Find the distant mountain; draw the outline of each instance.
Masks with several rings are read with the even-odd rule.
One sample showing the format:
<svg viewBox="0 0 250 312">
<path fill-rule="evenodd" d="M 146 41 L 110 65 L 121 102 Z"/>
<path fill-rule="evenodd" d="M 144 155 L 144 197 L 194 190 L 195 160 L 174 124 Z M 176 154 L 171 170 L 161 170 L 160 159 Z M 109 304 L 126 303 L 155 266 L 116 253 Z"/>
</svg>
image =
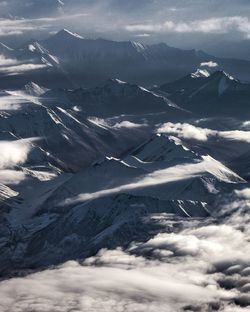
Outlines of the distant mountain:
<svg viewBox="0 0 250 312">
<path fill-rule="evenodd" d="M 220 59 L 200 51 L 192 50 L 183 50 L 171 47 L 163 43 L 151 45 L 145 45 L 134 41 L 120 42 L 102 39 L 86 39 L 79 35 L 64 29 L 55 34 L 43 41 L 32 40 L 17 49 L 12 49 L 2 44 L 0 46 L 0 52 L 6 58 L 16 59 L 19 63 L 43 65 L 43 69 L 28 71 L 21 74 L 16 73 L 12 74 L 10 79 L 9 75 L 1 74 L 2 82 L 2 88 L 6 88 L 10 86 L 17 88 L 23 84 L 32 81 L 50 88 L 61 87 L 71 88 L 84 87 L 92 87 L 104 82 L 110 78 L 114 78 L 145 86 L 161 85 L 165 82 L 172 81 L 192 72 L 202 64 L 216 64 L 221 69 L 242 80 L 250 80 L 250 61 L 245 61 L 229 59 Z"/>
<path fill-rule="evenodd" d="M 220 59 L 209 55 L 201 51 L 191 50 L 183 50 L 171 47 L 163 43 L 151 45 L 146 45 L 136 42 L 119 42 L 101 39 L 86 39 L 65 29 L 47 39 L 41 42 L 41 45 L 45 47 L 50 53 L 60 59 L 66 71 L 70 73 L 73 80 L 79 83 L 80 80 L 87 85 L 102 81 L 107 78 L 114 77 L 134 83 L 145 85 L 159 84 L 167 80 L 172 80 L 188 73 L 196 68 L 202 63 L 214 61 L 225 70 L 241 79 L 250 79 L 249 72 L 250 66 L 250 62 L 230 59 Z"/>
<path fill-rule="evenodd" d="M 214 55 L 216 55 L 220 57 L 232 58 L 236 58 L 241 59 L 250 60 L 249 52 L 250 48 L 250 44 L 249 39 L 245 38 L 245 39 L 240 38 L 237 40 L 218 40 L 212 41 L 214 40 L 208 40 L 205 45 L 205 50 Z"/>
<path fill-rule="evenodd" d="M 43 46 L 36 41 L 31 41 L 17 49 L 13 49 L 1 43 L 0 44 L 0 54 L 4 59 L 1 66 L 4 66 L 5 59 L 9 60 L 13 63 L 13 67 L 7 63 L 8 70 L 3 70 L 0 66 L 1 89 L 17 89 L 30 82 L 33 81 L 37 83 L 51 88 L 60 86 L 63 87 L 71 87 L 73 86 L 60 64 L 57 58 L 49 53 Z M 26 67 L 26 71 L 22 69 Z"/>
<path fill-rule="evenodd" d="M 216 116 L 221 115 L 226 116 L 248 118 L 250 117 L 250 84 L 242 82 L 234 78 L 223 71 L 217 71 L 210 74 L 206 71 L 199 70 L 194 73 L 188 75 L 176 81 L 162 85 L 159 89 L 166 96 L 180 106 L 196 114 L 204 116 Z"/>
<path fill-rule="evenodd" d="M 189 117 L 190 114 L 175 105 L 166 97 L 155 94 L 155 93 L 135 84 L 131 84 L 115 79 L 110 79 L 96 88 L 68 90 L 59 89 L 46 92 L 43 96 L 46 105 L 52 106 L 57 104 L 59 100 L 66 107 L 72 107 L 72 105 L 77 106 L 79 110 L 78 114 L 81 114 L 85 116 L 92 116 L 104 118 L 123 115 L 135 116 L 135 119 L 149 117 L 151 113 L 155 122 L 156 115 L 164 115 L 166 120 L 180 120 Z"/>
</svg>

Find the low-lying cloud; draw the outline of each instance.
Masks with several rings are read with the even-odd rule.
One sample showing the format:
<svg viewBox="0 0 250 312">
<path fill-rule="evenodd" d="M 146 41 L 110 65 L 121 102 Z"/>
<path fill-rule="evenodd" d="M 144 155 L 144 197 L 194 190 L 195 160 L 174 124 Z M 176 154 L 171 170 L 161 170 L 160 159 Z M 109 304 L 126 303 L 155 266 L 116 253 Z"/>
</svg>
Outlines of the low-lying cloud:
<svg viewBox="0 0 250 312">
<path fill-rule="evenodd" d="M 44 64 L 43 64 L 23 63 L 15 59 L 11 58 L 7 58 L 3 55 L 0 55 L 0 74 L 19 74 L 30 71 L 45 68 L 48 66 Z"/>
<path fill-rule="evenodd" d="M 240 141 L 250 143 L 250 131 L 233 130 L 231 131 L 219 131 L 206 128 L 197 127 L 191 124 L 185 123 L 173 123 L 169 122 L 162 125 L 158 130 L 159 133 L 163 133 L 175 135 L 179 137 L 179 138 L 196 140 L 199 141 L 206 141 L 210 138 L 215 138 L 215 137 L 224 139 Z"/>
<path fill-rule="evenodd" d="M 31 149 L 31 140 L 17 140 L 13 141 L 0 141 L 0 169 L 12 168 L 17 165 L 23 164 L 27 159 L 29 153 Z"/>
<path fill-rule="evenodd" d="M 145 242 L 134 242 L 126 249 L 102 250 L 95 256 L 81 263 L 70 261 L 55 269 L 51 269 L 22 278 L 17 278 L 0 282 L 0 289 L 1 298 L 0 307 L 1 311 L 23 312 L 30 311 L 37 312 L 58 311 L 62 312 L 71 311 L 134 311 L 138 312 L 146 310 L 150 312 L 177 311 L 199 311 L 244 312 L 249 310 L 250 300 L 250 268 L 249 217 L 245 216 L 250 207 L 250 202 L 232 194 L 233 202 L 229 198 L 218 205 L 219 209 L 213 216 L 217 219 L 199 220 L 173 220 L 171 216 L 165 214 L 153 215 L 146 222 L 153 222 L 155 228 L 157 222 L 166 228 L 174 226 L 175 230 L 170 233 L 162 231 Z"/>
<path fill-rule="evenodd" d="M 214 68 L 218 67 L 218 64 L 216 62 L 210 61 L 208 62 L 202 62 L 200 65 L 201 67 L 205 67 Z"/>
<path fill-rule="evenodd" d="M 236 31 L 244 34 L 248 38 L 250 35 L 250 21 L 248 17 L 240 16 L 227 16 L 229 17 L 224 17 L 210 18 L 201 20 L 183 21 L 184 22 L 178 21 L 168 20 L 162 23 L 149 23 L 133 24 L 125 26 L 125 30 L 132 32 L 145 32 L 158 33 L 165 32 L 188 33 L 203 33 L 207 34 L 211 33 L 216 34 L 223 34 L 228 33 L 232 31 Z"/>
<path fill-rule="evenodd" d="M 162 185 L 163 184 L 186 180 L 201 176 L 205 173 L 209 173 L 217 178 L 221 181 L 228 182 L 232 182 L 229 177 L 234 177 L 236 180 L 241 181 L 241 178 L 230 170 L 209 156 L 202 156 L 201 160 L 193 163 L 188 163 L 165 168 L 165 169 L 156 170 L 147 174 L 143 175 L 138 175 L 138 177 L 129 183 L 127 178 L 123 179 L 123 183 L 121 183 L 121 180 L 118 180 L 118 185 L 105 189 L 102 188 L 100 189 L 97 188 L 90 193 L 83 193 L 74 198 L 69 198 L 60 205 L 70 204 L 74 204 L 107 196 L 119 193 L 126 192 L 131 192 L 152 186 Z"/>
</svg>

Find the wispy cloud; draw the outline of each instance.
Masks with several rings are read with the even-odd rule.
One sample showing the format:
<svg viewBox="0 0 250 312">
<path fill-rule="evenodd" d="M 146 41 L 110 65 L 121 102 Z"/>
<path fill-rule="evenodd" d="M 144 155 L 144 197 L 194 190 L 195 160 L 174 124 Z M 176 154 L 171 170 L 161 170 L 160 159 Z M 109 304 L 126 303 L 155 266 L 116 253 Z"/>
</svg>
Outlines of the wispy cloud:
<svg viewBox="0 0 250 312">
<path fill-rule="evenodd" d="M 200 141 L 206 141 L 210 138 L 214 138 L 214 137 L 226 139 L 231 140 L 241 141 L 245 142 L 250 143 L 250 131 L 233 130 L 231 131 L 221 131 L 213 130 L 206 128 L 197 127 L 193 125 L 186 123 L 173 123 L 169 122 L 164 124 L 158 129 L 158 132 L 176 135 L 180 138 L 197 140 Z"/>
<path fill-rule="evenodd" d="M 162 23 L 147 23 L 133 24 L 125 26 L 125 30 L 132 32 L 141 32 L 158 33 L 165 32 L 188 33 L 209 33 L 220 34 L 227 33 L 233 31 L 237 31 L 243 33 L 246 37 L 250 36 L 250 21 L 248 17 L 240 16 L 229 16 L 231 17 L 226 17 L 210 18 L 201 20 L 185 21 L 182 22 L 180 21 L 167 20 Z"/>
<path fill-rule="evenodd" d="M 7 74 L 20 74 L 29 71 L 45 68 L 48 66 L 44 64 L 36 64 L 24 62 L 19 61 L 13 58 L 7 58 L 3 55 L 0 55 L 0 73 Z"/>
<path fill-rule="evenodd" d="M 210 61 L 208 62 L 202 62 L 200 65 L 201 67 L 205 67 L 214 68 L 219 66 L 216 62 Z"/>
<path fill-rule="evenodd" d="M 71 311 L 122 311 L 141 312 L 146 310 L 150 312 L 169 311 L 205 311 L 246 312 L 250 303 L 249 290 L 250 258 L 249 229 L 248 225 L 249 219 L 245 213 L 245 209 L 249 209 L 249 202 L 245 201 L 235 196 L 232 202 L 236 210 L 232 214 L 228 203 L 220 206 L 225 215 L 217 218 L 216 223 L 211 219 L 205 222 L 201 220 L 179 220 L 180 225 L 168 215 L 162 214 L 155 216 L 150 216 L 148 221 L 153 223 L 155 228 L 159 223 L 167 228 L 174 226 L 176 231 L 169 233 L 159 233 L 146 242 L 133 242 L 127 249 L 102 250 L 95 256 L 82 263 L 70 261 L 55 269 L 46 270 L 26 277 L 10 279 L 0 283 L 0 292 L 1 296 L 0 309 L 4 312 L 11 311 L 15 312 L 34 311 L 58 311 L 62 312 Z"/>
<path fill-rule="evenodd" d="M 201 176 L 207 173 L 211 174 L 220 180 L 226 182 L 231 182 L 230 176 L 236 178 L 239 182 L 241 178 L 220 163 L 215 160 L 211 157 L 207 156 L 202 156 L 200 161 L 196 161 L 195 163 L 186 163 L 154 171 L 144 175 L 139 175 L 135 178 L 129 183 L 127 178 L 118 181 L 117 184 L 112 187 L 105 189 L 101 186 L 97 186 L 93 192 L 89 193 L 83 193 L 73 198 L 69 198 L 61 203 L 61 205 L 69 204 L 74 204 L 103 197 L 108 196 L 119 193 L 128 192 L 132 192 L 141 189 L 164 184 L 191 179 L 197 177 Z"/>
<path fill-rule="evenodd" d="M 37 19 L 20 18 L 12 19 L 0 18 L 0 36 L 4 37 L 7 36 L 20 35 L 35 31 L 49 31 L 60 28 L 65 24 L 69 23 L 74 21 L 79 20 L 84 17 L 86 17 L 86 13 L 77 13 L 79 14 L 57 15 L 52 17 L 36 18 Z"/>
<path fill-rule="evenodd" d="M 33 142 L 37 140 L 37 138 L 31 138 L 27 139 L 23 139 L 11 141 L 0 141 L 0 183 L 5 184 L 9 184 L 13 185 L 18 184 L 26 178 L 26 174 L 22 171 L 16 170 L 16 166 L 24 164 L 27 161 L 29 153 L 30 153 L 33 147 Z"/>
<path fill-rule="evenodd" d="M 29 151 L 30 153 L 31 147 L 31 141 L 33 140 L 23 139 L 25 140 L 5 141 L 1 141 L 0 144 L 0 169 L 2 169 L 11 168 L 15 166 L 24 163 L 27 159 Z"/>
</svg>

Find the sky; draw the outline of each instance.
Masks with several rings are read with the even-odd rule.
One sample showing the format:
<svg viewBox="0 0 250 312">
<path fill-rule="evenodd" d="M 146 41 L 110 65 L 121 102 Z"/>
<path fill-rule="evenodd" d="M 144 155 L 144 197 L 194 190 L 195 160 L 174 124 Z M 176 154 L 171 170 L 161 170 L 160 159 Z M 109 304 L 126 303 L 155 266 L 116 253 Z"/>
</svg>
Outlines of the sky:
<svg viewBox="0 0 250 312">
<path fill-rule="evenodd" d="M 132 0 L 41 0 L 9 0 L 0 2 L 0 10 L 2 18 L 0 20 L 0 40 L 6 44 L 18 45 L 31 38 L 43 38 L 63 28 L 67 28 L 78 33 L 83 36 L 96 38 L 101 37 L 116 40 L 133 40 L 149 44 L 163 42 L 173 46 L 188 49 L 196 48 L 219 55 L 232 56 L 240 58 L 247 58 L 250 45 L 250 0 L 145 0 L 136 1 Z"/>
</svg>

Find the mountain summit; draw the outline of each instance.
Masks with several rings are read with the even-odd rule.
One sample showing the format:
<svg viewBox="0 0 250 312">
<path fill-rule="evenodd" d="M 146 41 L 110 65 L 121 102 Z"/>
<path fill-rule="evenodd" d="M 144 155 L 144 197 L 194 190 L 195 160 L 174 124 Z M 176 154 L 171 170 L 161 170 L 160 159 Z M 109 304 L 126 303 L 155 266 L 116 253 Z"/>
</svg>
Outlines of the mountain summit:
<svg viewBox="0 0 250 312">
<path fill-rule="evenodd" d="M 236 116 L 242 117 L 246 115 L 250 117 L 249 112 L 250 88 L 250 84 L 241 82 L 222 70 L 216 71 L 210 74 L 208 71 L 201 71 L 199 70 L 194 73 L 188 75 L 174 82 L 165 84 L 160 87 L 160 90 L 164 93 L 174 102 L 182 107 L 195 113 L 211 116 L 221 115 Z"/>
</svg>

